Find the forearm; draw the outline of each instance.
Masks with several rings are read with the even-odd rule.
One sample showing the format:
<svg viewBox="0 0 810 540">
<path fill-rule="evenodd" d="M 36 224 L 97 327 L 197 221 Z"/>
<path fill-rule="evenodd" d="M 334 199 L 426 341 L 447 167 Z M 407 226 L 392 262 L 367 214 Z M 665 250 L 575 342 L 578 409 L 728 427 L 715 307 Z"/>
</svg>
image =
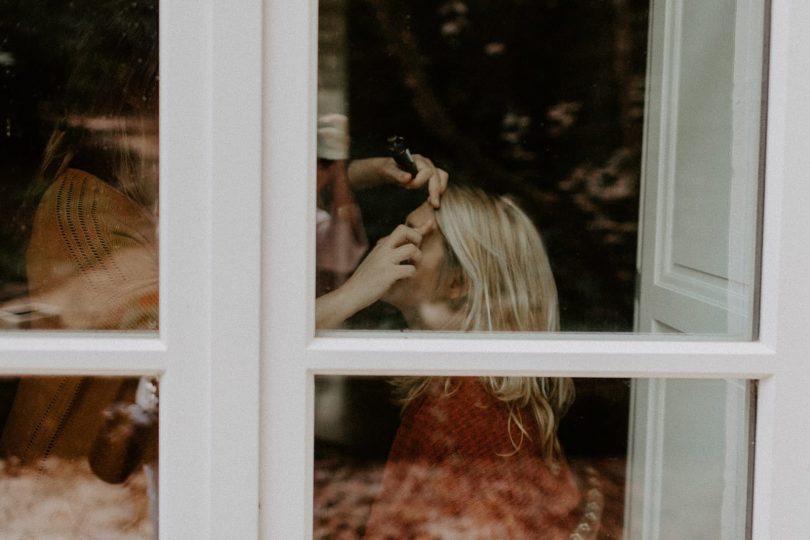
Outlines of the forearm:
<svg viewBox="0 0 810 540">
<path fill-rule="evenodd" d="M 422 254 L 418 246 L 421 244 L 423 232 L 405 225 L 400 225 L 388 236 L 379 241 L 348 280 L 339 288 L 316 299 L 316 328 L 321 330 L 337 328 L 348 318 L 381 298 L 399 280 L 413 277 L 416 268 L 410 261 L 419 260 Z"/>
<path fill-rule="evenodd" d="M 342 168 L 344 164 L 338 163 L 341 169 L 335 171 L 334 180 L 332 184 L 332 213 L 334 214 L 338 208 L 352 206 L 356 203 L 352 191 L 348 177 L 348 170 Z"/>
<path fill-rule="evenodd" d="M 391 180 L 384 172 L 386 168 L 395 167 L 395 163 L 392 158 L 386 157 L 375 157 L 371 158 L 359 159 L 349 162 L 348 171 L 349 182 L 353 189 L 362 189 L 376 186 L 391 182 Z"/>
<path fill-rule="evenodd" d="M 347 172 L 352 189 L 360 189 L 385 184 L 397 184 L 407 189 L 413 189 L 428 188 L 430 204 L 435 208 L 440 208 L 440 197 L 447 187 L 448 176 L 447 172 L 435 166 L 431 160 L 415 153 L 413 157 L 418 173 L 415 177 L 398 167 L 394 159 L 390 157 L 377 157 L 351 161 Z"/>
<path fill-rule="evenodd" d="M 316 330 L 328 330 L 338 328 L 350 317 L 365 306 L 360 305 L 355 301 L 352 300 L 352 296 L 348 294 L 345 285 L 344 286 L 321 296 L 316 299 Z"/>
</svg>

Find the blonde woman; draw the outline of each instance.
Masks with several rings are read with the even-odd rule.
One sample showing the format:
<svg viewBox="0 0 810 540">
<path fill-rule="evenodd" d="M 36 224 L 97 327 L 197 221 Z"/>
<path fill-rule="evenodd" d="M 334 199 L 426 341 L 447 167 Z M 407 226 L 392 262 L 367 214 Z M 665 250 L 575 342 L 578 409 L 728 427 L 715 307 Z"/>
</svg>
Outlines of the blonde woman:
<svg viewBox="0 0 810 540">
<path fill-rule="evenodd" d="M 343 287 L 319 298 L 316 317 L 318 330 L 337 328 L 351 315 L 380 299 L 400 309 L 410 329 L 480 331 L 552 331 L 558 328 L 556 287 L 541 238 L 530 220 L 520 208 L 508 198 L 494 198 L 479 190 L 450 185 L 441 197 L 441 206 L 437 208 L 426 202 L 409 214 L 404 225 L 400 225 L 388 236 L 381 239 Z"/>
<path fill-rule="evenodd" d="M 573 382 L 567 378 L 501 377 L 412 377 L 395 380 L 403 407 L 403 417 L 386 465 L 381 492 L 374 504 L 366 529 L 366 538 L 454 537 L 475 538 L 570 538 L 582 520 L 580 491 L 566 464 L 557 436 L 558 422 L 574 398 Z M 378 243 L 349 281 L 322 304 L 318 319 L 321 328 L 335 326 L 352 313 L 379 299 L 398 307 L 411 329 L 473 331 L 554 331 L 559 327 L 556 287 L 541 237 L 526 214 L 509 198 L 492 197 L 479 190 L 450 185 L 442 197 L 439 210 L 426 203 L 412 212 L 404 224 Z"/>
</svg>

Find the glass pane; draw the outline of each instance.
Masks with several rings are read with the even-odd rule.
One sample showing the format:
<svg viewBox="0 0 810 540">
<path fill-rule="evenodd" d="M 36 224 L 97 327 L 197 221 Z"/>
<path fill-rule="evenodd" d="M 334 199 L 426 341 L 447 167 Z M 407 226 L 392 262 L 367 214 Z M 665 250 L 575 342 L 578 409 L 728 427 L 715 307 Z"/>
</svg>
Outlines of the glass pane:
<svg viewBox="0 0 810 540">
<path fill-rule="evenodd" d="M 5 216 L 0 225 L 0 329 L 106 329 L 157 330 L 158 324 L 158 19 L 157 0 L 89 2 L 22 2 L 0 0 L 0 215 Z"/>
<path fill-rule="evenodd" d="M 543 538 L 564 540 L 639 538 L 747 538 L 753 434 L 751 426 L 755 384 L 737 380 L 488 378 L 468 377 L 413 377 L 407 378 L 319 376 L 315 377 L 314 504 L 314 538 Z"/>
<path fill-rule="evenodd" d="M 401 0 L 319 0 L 316 308 L 318 329 L 375 329 L 658 332 L 720 335 L 749 340 L 755 328 L 756 259 L 765 1 L 690 2 L 637 0 L 544 2 L 448 0 L 418 3 Z"/>
<path fill-rule="evenodd" d="M 158 426 L 158 381 L 149 378 L 55 377 L 25 377 L 21 378 L 0 378 L 0 516 L 0 538 L 95 538 L 146 539 L 157 538 Z"/>
</svg>

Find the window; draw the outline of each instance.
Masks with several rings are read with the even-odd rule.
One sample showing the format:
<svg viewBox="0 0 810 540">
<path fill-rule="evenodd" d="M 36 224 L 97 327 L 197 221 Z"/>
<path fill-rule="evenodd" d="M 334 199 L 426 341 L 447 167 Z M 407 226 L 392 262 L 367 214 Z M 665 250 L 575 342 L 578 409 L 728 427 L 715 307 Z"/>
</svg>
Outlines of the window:
<svg viewBox="0 0 810 540">
<path fill-rule="evenodd" d="M 412 331 L 477 332 L 524 332 L 523 338 L 543 339 L 545 331 L 626 331 L 695 334 L 750 340 L 753 329 L 762 59 L 765 6 L 761 3 L 692 4 L 636 2 L 613 3 L 440 2 L 434 5 L 324 1 L 319 6 L 316 283 L 316 335 L 336 325 L 335 314 L 349 316 L 340 328 Z M 331 536 L 344 527 L 362 531 L 369 507 L 338 482 L 352 469 L 355 481 L 374 485 L 375 460 L 386 462 L 381 499 L 371 506 L 370 530 L 404 537 L 443 526 L 467 537 L 504 524 L 483 519 L 496 496 L 483 485 L 461 502 L 433 497 L 430 487 L 459 494 L 485 477 L 507 479 L 522 457 L 549 449 L 532 435 L 534 453 L 519 446 L 510 461 L 503 447 L 481 456 L 498 432 L 506 444 L 515 439 L 494 421 L 497 401 L 521 408 L 503 389 L 526 391 L 537 383 L 549 404 L 566 402 L 570 379 L 513 377 L 479 381 L 495 400 L 478 415 L 463 416 L 450 402 L 488 403 L 465 378 L 395 380 L 398 389 L 408 388 L 410 399 L 395 439 L 384 434 L 401 422 L 384 415 L 392 391 L 385 379 L 315 378 L 316 538 Z M 538 425 L 559 421 L 560 444 L 580 484 L 603 465 L 594 456 L 626 462 L 627 477 L 604 489 L 619 492 L 604 507 L 605 518 L 581 523 L 583 528 L 613 538 L 621 535 L 623 514 L 630 535 L 656 527 L 664 532 L 682 521 L 673 509 L 691 515 L 692 527 L 709 535 L 744 536 L 750 412 L 745 381 L 622 380 L 572 380 L 578 396 L 570 413 L 552 404 Z M 512 516 L 530 530 L 491 532 L 490 537 L 541 536 L 542 511 L 527 521 L 507 496 L 493 515 Z M 415 179 L 404 176 L 409 164 L 393 160 L 387 150 L 386 131 L 407 135 L 418 170 Z M 398 500 L 428 459 L 439 480 Z M 447 431 L 443 446 L 455 446 L 472 461 L 465 466 L 445 463 L 434 432 Z M 591 436 L 589 448 L 582 448 L 583 436 L 611 417 L 620 445 Z M 426 411 L 449 414 L 470 427 L 466 438 Z M 436 517 L 416 519 L 418 492 Z M 379 450 L 365 440 L 363 425 L 378 434 Z M 440 204 L 432 198 L 443 186 L 442 169 L 451 174 Z M 374 247 L 353 272 L 367 240 Z M 482 440 L 481 449 L 466 448 L 467 437 Z M 635 495 L 623 510 L 624 485 Z M 413 266 L 414 275 L 389 282 L 403 271 Z M 683 422 L 694 413 L 703 418 L 699 423 Z M 362 401 L 369 409 L 363 413 L 352 409 Z M 594 395 L 610 396 L 595 406 Z M 578 534 L 573 517 L 568 532 Z"/>
<path fill-rule="evenodd" d="M 760 321 L 759 335 L 752 343 L 714 340 L 633 339 L 629 336 L 571 335 L 546 340 L 477 336 L 471 339 L 442 335 L 397 335 L 369 334 L 313 337 L 314 315 L 307 299 L 313 297 L 313 281 L 301 283 L 298 277 L 312 271 L 314 208 L 301 206 L 314 199 L 312 156 L 315 150 L 314 44 L 316 31 L 314 6 L 272 6 L 268 13 L 268 89 L 270 97 L 265 118 L 266 126 L 283 126 L 284 140 L 268 148 L 265 172 L 269 180 L 265 200 L 274 207 L 265 225 L 266 301 L 274 299 L 279 311 L 271 310 L 264 324 L 265 350 L 269 363 L 263 382 L 263 441 L 265 472 L 263 479 L 263 530 L 278 535 L 301 535 L 310 530 L 312 470 L 310 450 L 315 376 L 336 375 L 429 375 L 531 374 L 612 377 L 716 379 L 737 378 L 759 381 L 752 528 L 754 537 L 790 534 L 794 522 L 784 509 L 805 490 L 794 477 L 802 460 L 783 453 L 773 436 L 801 423 L 801 414 L 789 410 L 800 404 L 800 393 L 786 396 L 808 382 L 801 370 L 801 333 L 791 321 L 800 319 L 802 301 L 784 289 L 791 286 L 779 276 L 799 276 L 799 267 L 808 262 L 791 241 L 801 217 L 786 215 L 803 189 L 794 178 L 805 162 L 782 143 L 803 133 L 799 103 L 787 99 L 802 87 L 803 76 L 786 67 L 791 58 L 797 61 L 807 42 L 792 41 L 790 27 L 803 8 L 794 3 L 776 3 L 772 6 L 766 174 L 762 251 Z M 297 62 L 290 57 L 297 41 L 284 39 L 292 24 L 311 39 Z M 681 6 L 678 2 L 654 2 L 655 7 Z M 303 216 L 281 211 L 293 207 L 302 208 Z M 309 251 L 302 254 L 294 248 L 309 242 Z M 288 233 L 282 237 L 271 235 L 286 225 Z M 301 506 L 287 504 L 291 498 L 301 501 Z M 302 117 L 310 118 L 306 126 L 299 125 Z M 272 487 L 284 485 L 283 493 Z M 770 495 L 780 499 L 772 504 Z"/>
<path fill-rule="evenodd" d="M 806 430 L 810 373 L 806 367 L 807 342 L 804 315 L 810 296 L 805 285 L 810 262 L 805 240 L 810 221 L 806 209 L 810 108 L 807 103 L 810 67 L 810 38 L 805 31 L 810 6 L 799 0 L 771 1 L 767 119 L 758 335 L 753 342 L 644 339 L 602 334 L 572 334 L 545 340 L 432 336 L 382 336 L 314 337 L 314 239 L 316 87 L 317 8 L 312 2 L 248 1 L 235 11 L 231 3 L 213 1 L 161 3 L 161 329 L 158 337 L 124 335 L 3 333 L 0 337 L 0 372 L 4 376 L 42 375 L 119 376 L 161 375 L 161 535 L 171 538 L 304 537 L 312 531 L 312 421 L 315 375 L 468 374 L 536 374 L 607 378 L 745 379 L 758 381 L 752 529 L 754 538 L 791 538 L 810 528 L 805 501 L 810 500 L 810 437 Z"/>
<path fill-rule="evenodd" d="M 258 477 L 258 369 L 260 176 L 261 4 L 243 5 L 237 15 L 229 5 L 213 2 L 163 2 L 160 9 L 160 175 L 162 179 L 160 198 L 160 334 L 136 335 L 129 333 L 64 333 L 3 331 L 0 337 L 0 374 L 15 377 L 35 375 L 127 377 L 149 375 L 160 376 L 160 535 L 166 538 L 249 537 L 256 532 Z M 239 182 L 221 182 L 214 178 L 239 178 Z"/>
</svg>

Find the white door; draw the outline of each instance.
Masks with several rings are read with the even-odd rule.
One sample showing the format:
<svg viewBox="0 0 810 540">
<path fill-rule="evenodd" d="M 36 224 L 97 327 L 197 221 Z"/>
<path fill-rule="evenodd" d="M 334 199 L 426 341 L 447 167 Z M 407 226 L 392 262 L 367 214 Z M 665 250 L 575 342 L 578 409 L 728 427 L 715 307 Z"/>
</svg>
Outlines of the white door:
<svg viewBox="0 0 810 540">
<path fill-rule="evenodd" d="M 765 6 L 760 2 L 722 2 L 708 3 L 654 1 L 651 7 L 641 221 L 639 249 L 640 296 L 637 317 L 638 332 L 675 332 L 695 334 L 719 334 L 748 340 L 752 335 L 757 235 L 762 63 L 764 46 Z"/>
<path fill-rule="evenodd" d="M 651 19 L 641 232 L 639 246 L 639 284 L 636 319 L 638 332 L 716 334 L 729 339 L 751 339 L 755 330 L 754 298 L 756 289 L 757 203 L 759 176 L 759 130 L 763 40 L 765 8 L 760 2 L 715 3 L 653 2 Z M 746 518 L 736 510 L 744 505 L 748 473 L 746 385 L 736 381 L 635 381 L 632 396 L 631 461 L 627 521 L 629 538 L 740 538 L 745 536 Z M 686 445 L 681 441 L 697 439 L 703 444 Z M 707 85 L 706 73 L 712 73 L 712 85 Z M 705 422 L 690 421 L 702 415 Z"/>
</svg>

